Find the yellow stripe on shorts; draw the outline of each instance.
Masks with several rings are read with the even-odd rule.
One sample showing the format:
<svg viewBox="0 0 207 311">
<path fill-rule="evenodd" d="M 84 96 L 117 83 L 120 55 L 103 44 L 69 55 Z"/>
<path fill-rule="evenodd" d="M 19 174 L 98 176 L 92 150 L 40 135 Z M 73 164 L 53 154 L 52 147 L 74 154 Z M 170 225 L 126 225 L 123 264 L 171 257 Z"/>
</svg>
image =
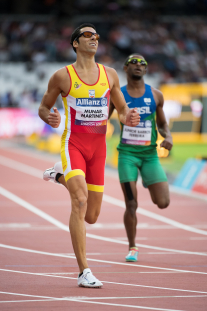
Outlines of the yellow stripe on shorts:
<svg viewBox="0 0 207 311">
<path fill-rule="evenodd" d="M 65 176 L 65 180 L 66 182 L 71 178 L 75 176 L 80 175 L 84 176 L 85 179 L 85 174 L 82 170 L 78 169 L 76 169 L 71 171 Z"/>
<path fill-rule="evenodd" d="M 88 184 L 87 185 L 88 190 L 98 192 L 103 192 L 104 190 L 104 186 L 101 186 Z"/>
</svg>

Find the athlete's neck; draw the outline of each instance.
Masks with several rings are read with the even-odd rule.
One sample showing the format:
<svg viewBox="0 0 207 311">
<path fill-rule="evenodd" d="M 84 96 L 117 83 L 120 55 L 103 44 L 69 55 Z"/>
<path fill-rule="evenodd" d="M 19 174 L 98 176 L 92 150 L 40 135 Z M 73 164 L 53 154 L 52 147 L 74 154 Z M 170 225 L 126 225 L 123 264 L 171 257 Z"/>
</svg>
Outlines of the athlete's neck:
<svg viewBox="0 0 207 311">
<path fill-rule="evenodd" d="M 81 57 L 79 56 L 76 61 L 73 65 L 80 79 L 85 83 L 91 85 L 95 85 L 93 84 L 97 83 L 99 75 L 99 68 L 95 62 L 94 57 L 82 57 L 83 54 L 81 54 Z"/>
<path fill-rule="evenodd" d="M 94 55 L 91 55 L 87 53 L 83 53 L 85 54 L 77 54 L 77 58 L 75 64 L 74 62 L 74 66 L 76 70 L 85 70 L 90 71 L 96 69 L 97 71 L 97 66 L 95 60 Z"/>
<path fill-rule="evenodd" d="M 140 97 L 144 95 L 145 91 L 145 84 L 143 79 L 142 78 L 139 80 L 129 79 L 128 77 L 127 82 L 128 82 L 127 85 L 127 90 L 130 96 L 135 97 Z"/>
</svg>

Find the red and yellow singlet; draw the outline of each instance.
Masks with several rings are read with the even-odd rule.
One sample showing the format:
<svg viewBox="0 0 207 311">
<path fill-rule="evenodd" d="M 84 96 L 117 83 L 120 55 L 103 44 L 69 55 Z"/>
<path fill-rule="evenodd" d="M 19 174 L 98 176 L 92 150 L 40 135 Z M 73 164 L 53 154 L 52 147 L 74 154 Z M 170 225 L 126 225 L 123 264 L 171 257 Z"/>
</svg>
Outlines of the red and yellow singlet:
<svg viewBox="0 0 207 311">
<path fill-rule="evenodd" d="M 106 132 L 109 106 L 110 92 L 110 88 L 108 78 L 104 66 L 100 64 L 97 64 L 99 71 L 98 81 L 94 85 L 89 85 L 83 82 L 78 75 L 73 65 L 66 66 L 70 79 L 71 86 L 67 96 L 62 98 L 66 117 L 65 124 L 65 128 L 61 142 L 61 154 L 63 169 L 66 181 L 72 177 L 78 175 L 83 175 L 86 179 L 87 185 L 89 190 L 101 192 L 103 191 L 104 183 L 104 172 L 106 153 L 106 147 L 105 136 Z"/>
</svg>

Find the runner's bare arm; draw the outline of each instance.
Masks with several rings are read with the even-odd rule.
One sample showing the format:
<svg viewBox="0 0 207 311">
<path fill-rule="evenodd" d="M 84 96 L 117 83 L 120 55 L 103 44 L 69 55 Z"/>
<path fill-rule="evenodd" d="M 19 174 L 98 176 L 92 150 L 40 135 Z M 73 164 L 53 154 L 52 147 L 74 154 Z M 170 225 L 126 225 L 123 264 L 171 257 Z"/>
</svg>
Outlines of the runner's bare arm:
<svg viewBox="0 0 207 311">
<path fill-rule="evenodd" d="M 115 107 L 111 100 L 110 99 L 109 112 L 108 118 L 109 120 L 111 116 L 115 108 Z"/>
<path fill-rule="evenodd" d="M 164 149 L 170 150 L 172 149 L 173 143 L 172 137 L 167 123 L 163 109 L 164 104 L 164 100 L 163 95 L 160 91 L 156 89 L 152 89 L 153 94 L 157 105 L 156 112 L 156 121 L 159 133 L 160 133 L 163 138 L 165 138 L 163 142 L 160 145 L 160 146 L 166 148 Z"/>
<path fill-rule="evenodd" d="M 65 68 L 62 68 L 54 73 L 52 77 L 50 79 L 48 84 L 48 88 L 43 97 L 39 109 L 39 115 L 42 120 L 53 127 L 56 128 L 59 126 L 61 119 L 60 115 L 56 107 L 53 108 L 54 112 L 49 111 L 54 105 L 56 101 L 59 94 L 66 95 L 67 95 L 67 90 L 68 90 L 70 86 L 70 82 L 69 77 L 66 76 L 67 73 Z M 66 85 L 65 81 L 66 79 L 67 83 Z"/>
<path fill-rule="evenodd" d="M 108 75 L 111 91 L 111 100 L 113 103 L 119 115 L 120 121 L 124 124 L 130 126 L 135 126 L 139 124 L 140 118 L 136 108 L 130 110 L 127 105 L 123 94 L 120 89 L 119 79 L 117 74 L 115 70 L 111 68 L 107 67 L 106 66 L 106 71 Z"/>
</svg>

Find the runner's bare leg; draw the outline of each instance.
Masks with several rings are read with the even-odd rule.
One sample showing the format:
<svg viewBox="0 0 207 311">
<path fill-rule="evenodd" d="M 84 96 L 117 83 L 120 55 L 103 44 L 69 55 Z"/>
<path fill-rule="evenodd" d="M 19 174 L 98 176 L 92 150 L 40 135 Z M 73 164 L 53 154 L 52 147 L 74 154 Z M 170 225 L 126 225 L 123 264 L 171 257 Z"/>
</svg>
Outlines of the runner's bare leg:
<svg viewBox="0 0 207 311">
<path fill-rule="evenodd" d="M 91 223 L 95 222 L 100 211 L 102 193 L 97 194 L 96 192 L 90 191 L 90 194 L 88 195 L 87 185 L 84 176 L 75 176 L 67 181 L 67 185 L 70 193 L 71 201 L 72 208 L 69 223 L 69 227 L 74 251 L 76 256 L 80 271 L 80 274 L 84 269 L 88 268 L 88 265 L 86 257 L 86 238 L 85 217 L 88 218 L 88 222 Z M 92 197 L 89 202 L 90 208 L 89 206 L 87 215 L 87 209 L 88 197 Z M 96 198 L 99 198 L 97 203 Z M 90 212 L 93 211 L 93 213 Z"/>
<path fill-rule="evenodd" d="M 124 223 L 129 243 L 129 248 L 136 246 L 135 240 L 136 236 L 136 232 L 137 220 L 136 210 L 138 206 L 137 199 L 137 195 L 136 182 L 133 181 L 128 183 L 130 187 L 132 193 L 131 194 L 132 196 L 130 197 L 126 188 L 125 182 L 121 184 L 125 200 L 126 208 L 124 215 Z"/>
</svg>

